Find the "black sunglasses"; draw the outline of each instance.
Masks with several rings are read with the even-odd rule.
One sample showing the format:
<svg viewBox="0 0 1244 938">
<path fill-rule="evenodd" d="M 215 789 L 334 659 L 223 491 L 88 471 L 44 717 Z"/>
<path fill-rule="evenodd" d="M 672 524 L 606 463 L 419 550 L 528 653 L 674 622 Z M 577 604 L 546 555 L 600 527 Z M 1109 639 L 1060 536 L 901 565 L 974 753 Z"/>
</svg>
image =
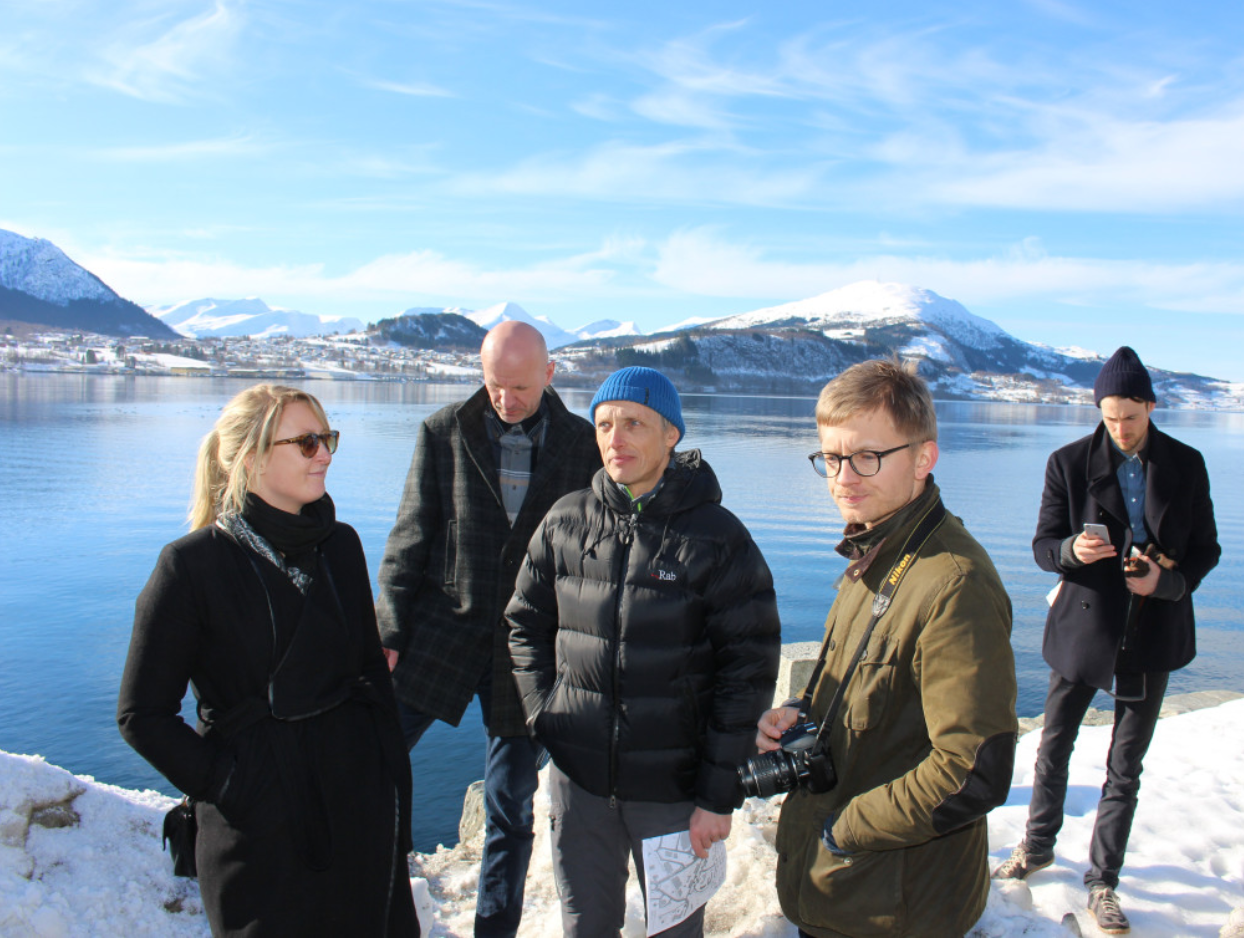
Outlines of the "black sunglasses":
<svg viewBox="0 0 1244 938">
<path fill-rule="evenodd" d="M 817 452 L 807 455 L 815 471 L 823 478 L 837 478 L 843 462 L 849 463 L 854 473 L 865 478 L 877 475 L 880 471 L 883 458 L 915 445 L 915 443 L 908 443 L 882 451 L 863 450 L 849 455 Z"/>
<path fill-rule="evenodd" d="M 332 430 L 321 433 L 308 433 L 296 437 L 275 441 L 272 445 L 297 444 L 303 456 L 309 459 L 317 455 L 321 441 L 330 455 L 335 453 L 338 447 L 339 431 Z"/>
</svg>

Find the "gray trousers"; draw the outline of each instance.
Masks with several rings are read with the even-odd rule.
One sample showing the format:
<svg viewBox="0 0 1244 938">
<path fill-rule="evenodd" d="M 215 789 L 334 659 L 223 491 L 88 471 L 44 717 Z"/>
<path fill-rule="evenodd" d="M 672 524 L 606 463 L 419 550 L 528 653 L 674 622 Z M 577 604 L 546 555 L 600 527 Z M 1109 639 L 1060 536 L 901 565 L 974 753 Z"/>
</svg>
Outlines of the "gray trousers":
<svg viewBox="0 0 1244 938">
<path fill-rule="evenodd" d="M 628 856 L 633 856 L 641 885 L 645 890 L 642 841 L 647 838 L 686 830 L 695 805 L 690 801 L 672 804 L 615 801 L 611 807 L 609 798 L 592 795 L 574 783 L 554 763 L 549 770 L 550 819 L 554 871 L 560 900 L 564 935 L 570 938 L 606 938 L 620 935 L 625 917 Z M 701 908 L 676 926 L 658 934 L 666 938 L 702 938 L 705 907 Z"/>
</svg>

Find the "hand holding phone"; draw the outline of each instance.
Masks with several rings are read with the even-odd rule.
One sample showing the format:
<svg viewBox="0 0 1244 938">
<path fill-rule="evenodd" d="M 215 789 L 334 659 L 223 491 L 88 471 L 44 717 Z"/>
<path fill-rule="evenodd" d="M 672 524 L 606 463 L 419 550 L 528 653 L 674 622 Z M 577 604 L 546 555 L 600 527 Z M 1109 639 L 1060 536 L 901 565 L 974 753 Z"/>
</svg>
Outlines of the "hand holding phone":
<svg viewBox="0 0 1244 938">
<path fill-rule="evenodd" d="M 1076 557 L 1084 564 L 1090 564 L 1105 559 L 1117 556 L 1117 551 L 1110 541 L 1109 532 L 1105 525 L 1094 523 L 1086 523 L 1082 534 L 1076 537 L 1073 546 L 1073 551 Z M 1090 539 L 1095 540 L 1096 544 L 1089 544 Z"/>
<path fill-rule="evenodd" d="M 1084 536 L 1096 538 L 1109 543 L 1110 539 L 1108 528 L 1104 524 L 1096 523 L 1084 523 Z"/>
</svg>

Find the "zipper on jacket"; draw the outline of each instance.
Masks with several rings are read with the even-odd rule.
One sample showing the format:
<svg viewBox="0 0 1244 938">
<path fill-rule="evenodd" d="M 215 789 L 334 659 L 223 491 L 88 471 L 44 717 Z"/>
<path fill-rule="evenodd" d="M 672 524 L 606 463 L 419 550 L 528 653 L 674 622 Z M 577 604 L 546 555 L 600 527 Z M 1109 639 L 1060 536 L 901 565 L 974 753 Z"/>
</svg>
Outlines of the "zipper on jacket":
<svg viewBox="0 0 1244 938">
<path fill-rule="evenodd" d="M 620 740 L 620 661 L 622 620 L 621 610 L 625 589 L 625 578 L 629 565 L 629 556 L 639 518 L 637 514 L 632 514 L 623 517 L 621 534 L 623 549 L 619 574 L 617 597 L 615 604 L 615 630 L 613 646 L 612 689 L 613 693 L 612 722 L 609 755 L 609 778 L 610 808 L 616 808 L 618 747 Z"/>
</svg>

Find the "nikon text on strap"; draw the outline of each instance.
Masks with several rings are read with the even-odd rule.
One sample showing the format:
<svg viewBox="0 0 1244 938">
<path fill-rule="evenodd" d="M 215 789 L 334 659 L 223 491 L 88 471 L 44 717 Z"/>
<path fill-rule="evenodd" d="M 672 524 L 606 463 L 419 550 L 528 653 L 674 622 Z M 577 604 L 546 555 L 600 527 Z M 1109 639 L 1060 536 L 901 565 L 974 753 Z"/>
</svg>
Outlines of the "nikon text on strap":
<svg viewBox="0 0 1244 938">
<path fill-rule="evenodd" d="M 877 623 L 889 608 L 893 595 L 924 545 L 941 524 L 947 513 L 939 497 L 923 515 L 903 545 L 895 562 L 887 574 L 873 601 L 871 618 L 832 699 L 813 746 L 813 751 L 827 751 L 828 728 L 833 724 L 855 670 L 866 649 Z M 818 683 L 824 666 L 829 638 L 828 633 L 823 641 L 817 662 L 807 685 L 800 708 L 802 713 L 810 713 L 813 693 Z"/>
</svg>

